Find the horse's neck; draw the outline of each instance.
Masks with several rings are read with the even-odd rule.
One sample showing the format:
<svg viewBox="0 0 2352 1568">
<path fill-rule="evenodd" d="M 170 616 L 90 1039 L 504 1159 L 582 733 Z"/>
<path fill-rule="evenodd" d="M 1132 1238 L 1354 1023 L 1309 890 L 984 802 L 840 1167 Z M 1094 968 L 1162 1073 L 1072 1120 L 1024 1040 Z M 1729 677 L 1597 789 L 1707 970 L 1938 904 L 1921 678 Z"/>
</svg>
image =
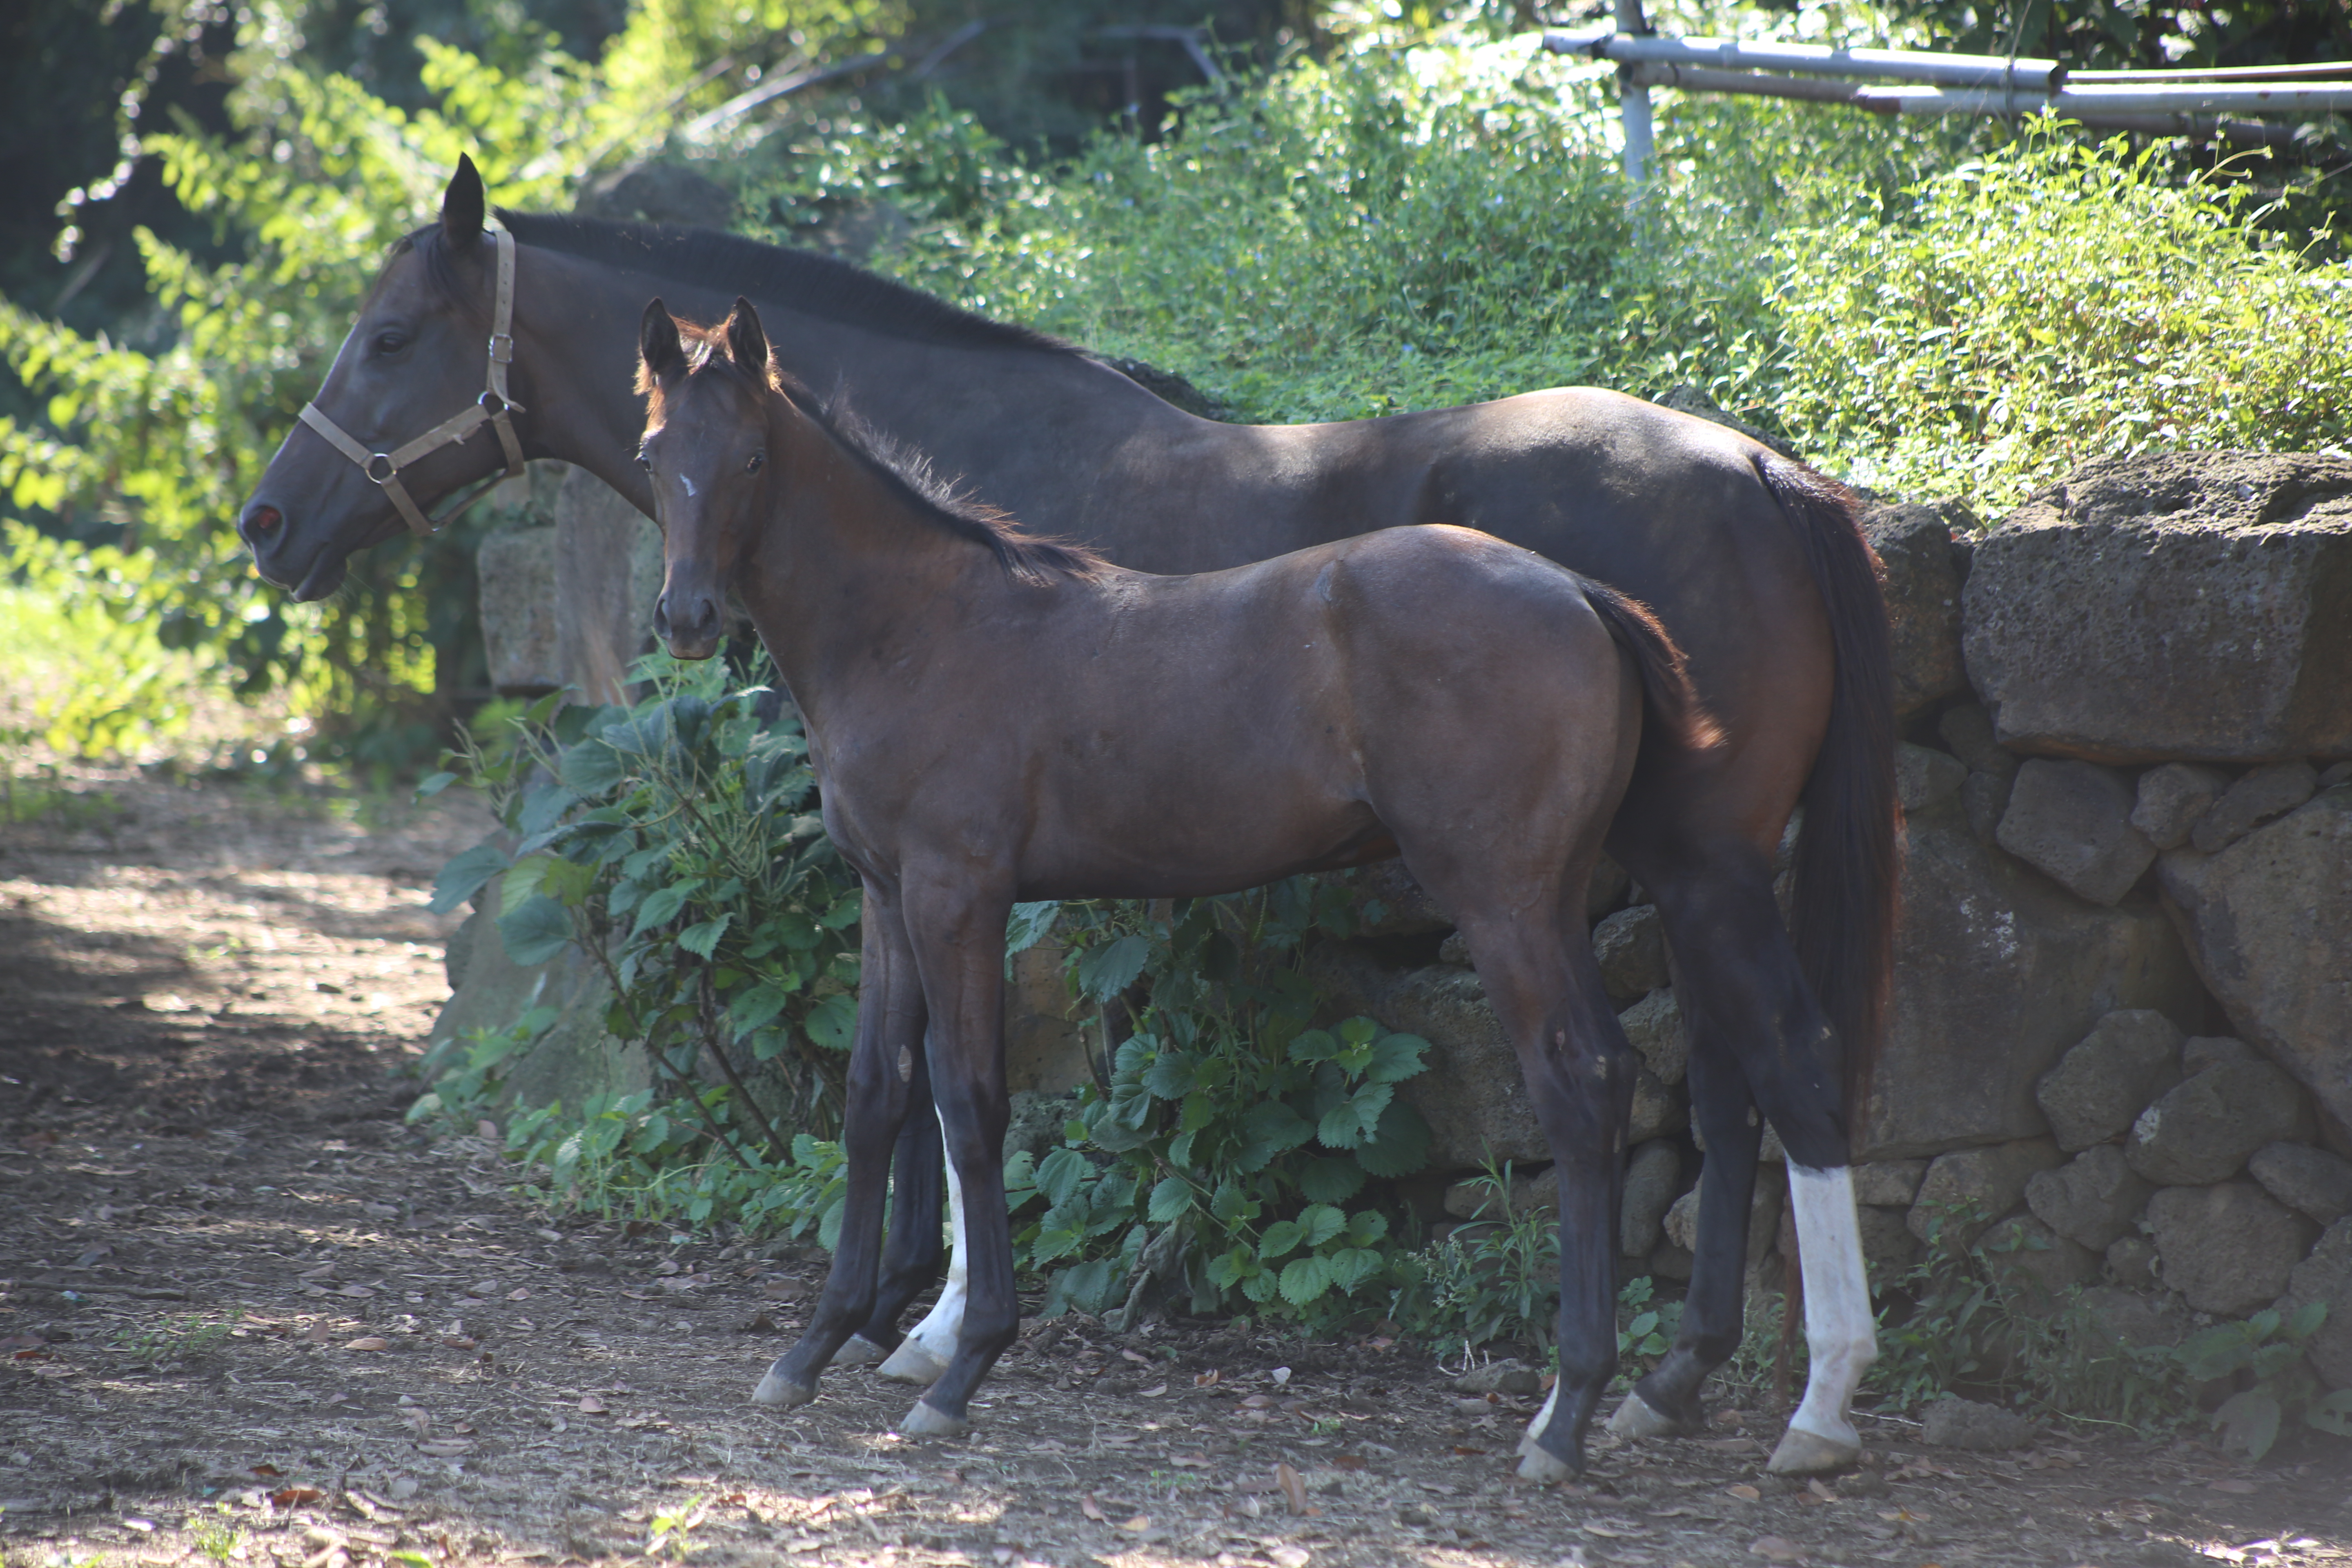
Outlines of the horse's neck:
<svg viewBox="0 0 2352 1568">
<path fill-rule="evenodd" d="M 814 422 L 778 399 L 772 405 L 770 443 L 781 499 L 744 558 L 736 586 L 788 685 L 814 727 L 830 713 L 856 707 L 869 680 L 903 685 L 919 663 L 949 655 L 955 625 L 1011 587 L 986 547 L 939 526 Z"/>
</svg>

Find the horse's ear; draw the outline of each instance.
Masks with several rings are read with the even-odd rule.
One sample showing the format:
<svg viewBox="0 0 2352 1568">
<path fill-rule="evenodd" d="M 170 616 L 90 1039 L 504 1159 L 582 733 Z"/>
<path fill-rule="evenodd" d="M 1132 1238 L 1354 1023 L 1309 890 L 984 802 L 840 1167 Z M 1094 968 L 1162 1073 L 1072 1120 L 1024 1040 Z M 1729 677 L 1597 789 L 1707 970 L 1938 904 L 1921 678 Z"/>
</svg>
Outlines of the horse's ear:
<svg viewBox="0 0 2352 1568">
<path fill-rule="evenodd" d="M 738 367 L 751 372 L 764 380 L 770 355 L 769 345 L 755 310 L 748 299 L 739 296 L 725 325 L 724 333 L 730 357 Z"/>
<path fill-rule="evenodd" d="M 677 325 L 659 297 L 649 301 L 641 322 L 640 354 L 646 379 L 655 384 L 684 373 L 688 367 Z"/>
<path fill-rule="evenodd" d="M 444 237 L 454 245 L 464 247 L 454 253 L 460 257 L 470 257 L 482 234 L 486 215 L 486 197 L 481 178 L 470 157 L 461 153 L 459 163 L 446 189 L 440 213 L 440 225 Z"/>
</svg>

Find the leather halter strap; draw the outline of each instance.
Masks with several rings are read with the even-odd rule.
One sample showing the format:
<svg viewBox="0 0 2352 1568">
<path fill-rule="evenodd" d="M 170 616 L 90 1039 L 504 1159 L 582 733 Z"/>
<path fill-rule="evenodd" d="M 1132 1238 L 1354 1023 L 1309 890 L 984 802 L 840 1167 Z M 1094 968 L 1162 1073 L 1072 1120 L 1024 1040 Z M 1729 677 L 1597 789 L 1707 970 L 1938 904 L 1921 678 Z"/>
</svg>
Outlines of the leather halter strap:
<svg viewBox="0 0 2352 1568">
<path fill-rule="evenodd" d="M 497 247 L 497 273 L 493 331 L 488 340 L 485 390 L 472 405 L 391 452 L 373 451 L 347 433 L 312 402 L 300 410 L 300 420 L 358 466 L 388 497 L 411 531 L 419 535 L 432 535 L 488 495 L 497 481 L 487 484 L 438 518 L 429 518 L 416 504 L 400 478 L 401 470 L 442 447 L 468 439 L 486 422 L 496 431 L 507 462 L 503 479 L 523 474 L 526 464 L 509 412 L 521 407 L 508 393 L 508 368 L 513 358 L 512 321 L 516 249 L 512 234 L 500 229 L 490 231 Z"/>
</svg>

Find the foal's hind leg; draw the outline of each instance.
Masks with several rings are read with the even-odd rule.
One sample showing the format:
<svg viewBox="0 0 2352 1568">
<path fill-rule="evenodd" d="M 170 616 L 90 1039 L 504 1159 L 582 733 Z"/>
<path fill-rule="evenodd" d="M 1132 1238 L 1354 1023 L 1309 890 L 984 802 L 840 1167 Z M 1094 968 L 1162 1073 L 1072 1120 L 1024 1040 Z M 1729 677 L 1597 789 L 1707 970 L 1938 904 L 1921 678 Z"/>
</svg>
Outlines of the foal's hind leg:
<svg viewBox="0 0 2352 1568">
<path fill-rule="evenodd" d="M 814 1399 L 819 1373 L 874 1308 L 890 1152 L 912 1098 L 912 1071 L 901 1076 L 900 1062 L 922 1052 L 925 1016 L 920 986 L 897 909 L 869 879 L 865 888 L 858 1030 L 849 1067 L 843 1137 L 847 1177 L 843 1224 L 832 1268 L 807 1329 L 794 1349 L 775 1361 L 752 1394 L 755 1403 L 793 1407 Z"/>
<path fill-rule="evenodd" d="M 929 1085 L 927 1052 L 914 1051 L 908 1116 L 900 1127 L 893 1165 L 890 1218 L 875 1305 L 866 1322 L 834 1356 L 834 1364 L 856 1365 L 881 1362 L 884 1375 L 894 1375 L 891 1363 L 905 1347 L 896 1323 L 913 1300 L 938 1279 L 943 1256 L 938 1218 L 943 1176 L 940 1138 Z"/>
<path fill-rule="evenodd" d="M 1465 916 L 1464 930 L 1492 1005 L 1510 1038 L 1559 1174 L 1561 1303 L 1558 1325 L 1559 1374 L 1531 1446 L 1522 1446 L 1522 1477 L 1548 1481 L 1582 1471 L 1585 1430 L 1617 1364 L 1615 1310 L 1618 1237 L 1625 1131 L 1630 1117 L 1637 1059 L 1611 1008 L 1589 943 L 1570 938 L 1560 923 L 1527 921 Z"/>
<path fill-rule="evenodd" d="M 1749 1097 L 1780 1134 L 1790 1159 L 1808 1300 L 1806 1315 L 1811 1370 L 1807 1394 L 1770 1463 L 1781 1473 L 1811 1473 L 1843 1468 L 1860 1456 L 1859 1439 L 1846 1414 L 1854 1389 L 1875 1356 L 1874 1329 L 1852 1198 L 1837 1041 L 1804 980 L 1771 892 L 1769 863 L 1753 846 L 1737 842 L 1705 855 L 1654 855 L 1630 844 L 1620 857 L 1653 889 L 1676 963 L 1678 995 L 1693 1035 L 1693 1106 L 1708 1142 L 1698 1256 L 1675 1352 L 1639 1386 L 1612 1426 L 1631 1432 L 1686 1430 L 1698 1415 L 1697 1385 L 1738 1343 L 1747 1192 L 1752 1190 L 1755 1144 L 1761 1130 L 1746 1126 Z M 1718 1152 L 1718 1126 L 1731 1141 Z"/>
<path fill-rule="evenodd" d="M 961 1183 L 951 1165 L 945 1172 L 953 1247 L 946 1283 L 930 1311 L 900 1342 L 877 1370 L 883 1375 L 898 1381 L 928 1386 L 940 1376 L 956 1350 L 968 1294 L 968 1238 Z M 931 1143 L 944 1154 L 944 1146 L 934 1122 Z"/>
</svg>

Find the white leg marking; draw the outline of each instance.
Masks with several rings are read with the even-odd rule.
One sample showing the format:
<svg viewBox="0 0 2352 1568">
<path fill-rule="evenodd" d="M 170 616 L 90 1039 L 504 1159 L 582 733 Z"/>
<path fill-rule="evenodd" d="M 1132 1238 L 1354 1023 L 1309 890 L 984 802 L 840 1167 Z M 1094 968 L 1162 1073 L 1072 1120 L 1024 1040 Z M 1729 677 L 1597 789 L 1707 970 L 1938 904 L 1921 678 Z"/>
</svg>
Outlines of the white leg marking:
<svg viewBox="0 0 2352 1568">
<path fill-rule="evenodd" d="M 879 1369 L 883 1375 L 927 1385 L 935 1381 L 957 1350 L 967 1294 L 966 1227 L 961 1180 L 950 1153 L 945 1160 L 952 1238 L 947 1281 L 936 1304 Z"/>
<path fill-rule="evenodd" d="M 1805 1394 L 1790 1427 L 1857 1454 L 1861 1441 L 1848 1416 L 1851 1399 L 1864 1374 L 1876 1358 L 1874 1324 L 1859 1236 L 1850 1167 L 1810 1170 L 1791 1163 L 1789 1171 L 1803 1273 L 1806 1329 L 1811 1369 Z"/>
<path fill-rule="evenodd" d="M 1545 1403 L 1530 1422 L 1518 1443 L 1517 1450 L 1518 1457 L 1525 1458 L 1537 1449 L 1538 1436 L 1550 1421 L 1558 1397 L 1559 1384 L 1555 1382 L 1548 1394 Z"/>
</svg>

